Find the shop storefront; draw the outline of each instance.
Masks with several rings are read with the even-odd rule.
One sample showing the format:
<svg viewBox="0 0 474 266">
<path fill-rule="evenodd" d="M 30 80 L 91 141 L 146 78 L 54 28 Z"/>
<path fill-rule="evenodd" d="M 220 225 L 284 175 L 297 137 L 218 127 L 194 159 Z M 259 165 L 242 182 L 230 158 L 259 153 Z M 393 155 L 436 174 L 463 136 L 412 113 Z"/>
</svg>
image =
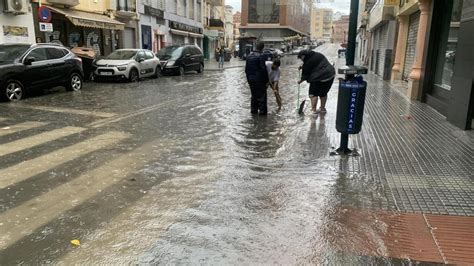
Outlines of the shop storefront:
<svg viewBox="0 0 474 266">
<path fill-rule="evenodd" d="M 423 100 L 441 113 L 447 117 L 448 121 L 464 129 L 471 129 L 473 116 L 473 96 L 474 92 L 473 88 L 474 72 L 474 57 L 472 51 L 472 37 L 474 34 L 474 1 L 452 0 L 438 0 L 433 2 L 433 16 L 430 34 L 429 46 L 426 58 L 427 60 L 426 66 L 425 80 L 423 88 Z"/>
<path fill-rule="evenodd" d="M 119 48 L 118 32 L 124 31 L 124 24 L 103 15 L 70 9 L 66 9 L 55 7 L 48 7 L 52 13 L 51 23 L 52 25 L 52 31 L 40 31 L 38 19 L 36 19 L 35 27 L 37 42 L 51 42 L 60 43 L 69 47 L 86 47 L 94 49 L 97 55 L 105 55 Z M 33 8 L 35 11 L 37 8 Z"/>
<path fill-rule="evenodd" d="M 176 45 L 187 44 L 195 44 L 200 47 L 202 47 L 203 29 L 198 27 L 193 26 L 178 22 L 170 20 L 169 24 L 171 39 L 172 44 Z"/>
</svg>

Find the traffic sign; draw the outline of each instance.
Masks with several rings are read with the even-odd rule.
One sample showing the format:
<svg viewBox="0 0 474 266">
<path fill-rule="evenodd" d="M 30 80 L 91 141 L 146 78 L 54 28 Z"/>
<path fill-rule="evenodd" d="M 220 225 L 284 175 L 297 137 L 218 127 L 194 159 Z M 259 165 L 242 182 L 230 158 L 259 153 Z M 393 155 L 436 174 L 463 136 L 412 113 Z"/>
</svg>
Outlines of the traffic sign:
<svg viewBox="0 0 474 266">
<path fill-rule="evenodd" d="M 38 11 L 39 21 L 43 22 L 48 23 L 51 21 L 52 17 L 52 15 L 51 11 L 48 7 L 44 6 L 40 6 L 39 8 L 38 6 Z"/>
</svg>

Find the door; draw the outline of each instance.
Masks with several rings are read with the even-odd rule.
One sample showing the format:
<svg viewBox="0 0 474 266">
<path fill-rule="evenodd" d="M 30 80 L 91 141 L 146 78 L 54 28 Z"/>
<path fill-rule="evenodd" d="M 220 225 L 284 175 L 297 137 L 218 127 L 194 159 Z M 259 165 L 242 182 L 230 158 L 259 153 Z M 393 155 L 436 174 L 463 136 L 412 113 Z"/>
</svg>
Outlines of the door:
<svg viewBox="0 0 474 266">
<path fill-rule="evenodd" d="M 420 15 L 420 11 L 419 11 L 411 15 L 410 16 L 409 21 L 409 25 L 406 50 L 405 56 L 405 60 L 403 70 L 402 79 L 404 80 L 408 80 L 408 78 L 411 72 L 415 57 L 416 51 L 416 43 L 419 24 Z"/>
<path fill-rule="evenodd" d="M 136 60 L 139 66 L 139 70 L 140 76 L 146 75 L 147 73 L 147 64 L 145 55 L 144 51 L 139 51 L 136 57 Z"/>
<path fill-rule="evenodd" d="M 442 114 L 447 116 L 449 108 L 453 108 L 449 104 L 451 96 L 451 91 L 452 79 L 454 72 L 454 64 L 456 60 L 456 54 L 458 37 L 458 33 L 460 29 L 460 22 L 462 10 L 462 0 L 454 0 L 450 1 L 446 0 L 441 1 L 436 1 L 434 14 L 437 18 L 433 23 L 432 27 L 435 29 L 436 35 L 434 35 L 433 59 L 431 73 L 427 75 L 431 76 L 430 85 L 426 97 L 426 102 Z"/>
<path fill-rule="evenodd" d="M 135 45 L 135 29 L 133 28 L 125 28 L 123 32 L 123 48 L 136 48 Z"/>
<path fill-rule="evenodd" d="M 65 53 L 63 49 L 59 48 L 46 48 L 48 60 L 49 70 L 51 77 L 51 83 L 58 84 L 67 81 L 69 77 L 70 70 L 73 67 L 64 60 Z"/>
<path fill-rule="evenodd" d="M 35 61 L 31 63 L 32 64 L 27 66 L 25 72 L 20 75 L 23 75 L 17 79 L 22 80 L 28 85 L 35 88 L 46 85 L 51 83 L 52 79 L 48 59 L 47 52 L 46 48 L 39 47 L 41 48 L 36 48 L 31 51 L 24 59 L 33 57 Z"/>
<path fill-rule="evenodd" d="M 183 59 L 184 63 L 185 71 L 188 71 L 193 70 L 193 63 L 192 52 L 190 48 L 191 47 L 185 47 L 183 51 Z"/>
<path fill-rule="evenodd" d="M 157 64 L 158 66 L 157 60 L 154 55 L 151 51 L 145 51 L 145 54 L 146 70 L 147 75 L 154 75 Z"/>
</svg>

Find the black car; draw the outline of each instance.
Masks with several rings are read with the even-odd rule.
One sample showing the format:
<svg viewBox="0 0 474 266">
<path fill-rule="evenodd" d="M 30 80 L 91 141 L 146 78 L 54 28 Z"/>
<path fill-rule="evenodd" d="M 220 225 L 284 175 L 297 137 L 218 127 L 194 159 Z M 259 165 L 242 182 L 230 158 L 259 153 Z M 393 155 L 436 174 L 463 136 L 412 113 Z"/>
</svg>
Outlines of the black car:
<svg viewBox="0 0 474 266">
<path fill-rule="evenodd" d="M 8 101 L 17 101 L 22 99 L 30 91 L 48 87 L 65 86 L 67 90 L 73 91 L 77 91 L 81 89 L 83 84 L 83 78 L 82 61 L 69 50 L 61 45 L 57 44 L 0 44 L 0 99 Z"/>
<path fill-rule="evenodd" d="M 200 74 L 204 68 L 204 58 L 202 50 L 198 46 L 194 45 L 174 45 L 163 48 L 155 55 L 160 59 L 160 63 L 162 67 L 162 73 L 167 74 L 174 74 L 183 75 L 189 71 L 196 71 Z"/>
</svg>

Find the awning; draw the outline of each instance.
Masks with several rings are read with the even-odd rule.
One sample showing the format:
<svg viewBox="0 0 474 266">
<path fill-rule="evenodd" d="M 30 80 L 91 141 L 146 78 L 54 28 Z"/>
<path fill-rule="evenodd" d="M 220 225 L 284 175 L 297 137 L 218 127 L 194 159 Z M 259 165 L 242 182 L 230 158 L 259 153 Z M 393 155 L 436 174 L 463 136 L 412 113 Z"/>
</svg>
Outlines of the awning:
<svg viewBox="0 0 474 266">
<path fill-rule="evenodd" d="M 203 38 L 203 35 L 202 34 L 190 33 L 189 34 L 190 37 L 199 38 Z"/>
<path fill-rule="evenodd" d="M 189 33 L 185 31 L 170 29 L 170 31 L 172 34 L 185 36 L 189 36 Z"/>
<path fill-rule="evenodd" d="M 71 23 L 77 26 L 86 27 L 105 29 L 114 30 L 124 30 L 124 23 L 119 22 L 104 15 L 75 10 L 71 9 L 65 9 L 54 7 L 47 6 L 52 11 L 64 15 L 67 19 L 71 21 Z"/>
</svg>

